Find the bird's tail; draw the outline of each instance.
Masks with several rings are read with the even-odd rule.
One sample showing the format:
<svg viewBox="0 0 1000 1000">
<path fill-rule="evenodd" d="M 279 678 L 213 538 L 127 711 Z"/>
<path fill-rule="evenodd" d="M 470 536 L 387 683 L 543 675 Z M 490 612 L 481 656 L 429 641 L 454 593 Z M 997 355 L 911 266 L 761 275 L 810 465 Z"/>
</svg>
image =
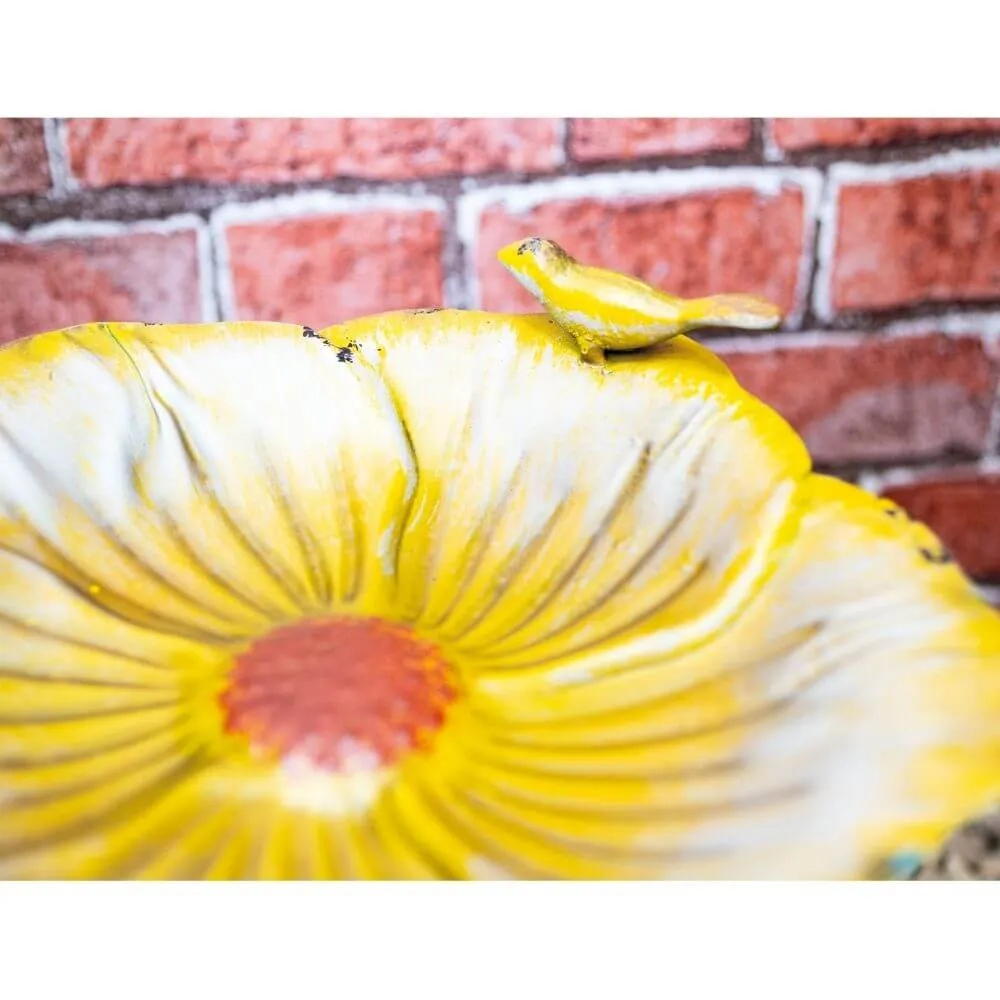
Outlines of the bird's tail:
<svg viewBox="0 0 1000 1000">
<path fill-rule="evenodd" d="M 711 326 L 758 330 L 775 328 L 783 317 L 780 308 L 767 300 L 754 295 L 744 294 L 721 294 L 687 301 L 683 309 L 683 320 L 689 329 Z"/>
</svg>

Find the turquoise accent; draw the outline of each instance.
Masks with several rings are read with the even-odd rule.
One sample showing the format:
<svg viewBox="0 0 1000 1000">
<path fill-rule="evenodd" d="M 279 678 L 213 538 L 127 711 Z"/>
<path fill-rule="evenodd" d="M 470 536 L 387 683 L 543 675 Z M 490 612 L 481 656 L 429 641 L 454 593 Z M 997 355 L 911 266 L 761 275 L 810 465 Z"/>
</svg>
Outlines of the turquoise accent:
<svg viewBox="0 0 1000 1000">
<path fill-rule="evenodd" d="M 891 878 L 903 880 L 910 879 L 920 867 L 924 860 L 922 856 L 914 852 L 903 851 L 896 854 L 887 860 Z"/>
</svg>

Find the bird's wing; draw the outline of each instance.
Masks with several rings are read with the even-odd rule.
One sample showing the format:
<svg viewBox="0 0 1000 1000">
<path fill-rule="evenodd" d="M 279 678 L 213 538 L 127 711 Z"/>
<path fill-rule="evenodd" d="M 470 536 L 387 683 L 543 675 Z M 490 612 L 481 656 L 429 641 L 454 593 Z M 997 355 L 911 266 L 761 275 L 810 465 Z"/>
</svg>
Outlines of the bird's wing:
<svg viewBox="0 0 1000 1000">
<path fill-rule="evenodd" d="M 561 283 L 564 290 L 588 300 L 590 307 L 596 311 L 609 307 L 633 314 L 630 319 L 636 323 L 661 320 L 672 320 L 680 314 L 684 300 L 673 298 L 636 278 L 595 267 L 579 265 L 573 269 L 568 269 Z"/>
</svg>

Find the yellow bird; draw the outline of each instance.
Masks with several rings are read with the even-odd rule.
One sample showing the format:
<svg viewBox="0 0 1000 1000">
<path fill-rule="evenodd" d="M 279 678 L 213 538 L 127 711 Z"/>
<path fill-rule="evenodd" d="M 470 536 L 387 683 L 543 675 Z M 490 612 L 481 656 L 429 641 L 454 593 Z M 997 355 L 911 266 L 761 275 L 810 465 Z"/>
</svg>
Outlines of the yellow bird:
<svg viewBox="0 0 1000 1000">
<path fill-rule="evenodd" d="M 498 254 L 499 260 L 529 292 L 539 299 L 553 319 L 576 340 L 583 360 L 603 364 L 605 351 L 638 351 L 697 328 L 712 326 L 756 330 L 775 328 L 782 319 L 779 307 L 760 297 L 747 294 L 723 294 L 693 299 L 673 297 L 635 278 L 579 263 L 555 242 L 539 237 L 530 237 L 504 247 Z"/>
</svg>

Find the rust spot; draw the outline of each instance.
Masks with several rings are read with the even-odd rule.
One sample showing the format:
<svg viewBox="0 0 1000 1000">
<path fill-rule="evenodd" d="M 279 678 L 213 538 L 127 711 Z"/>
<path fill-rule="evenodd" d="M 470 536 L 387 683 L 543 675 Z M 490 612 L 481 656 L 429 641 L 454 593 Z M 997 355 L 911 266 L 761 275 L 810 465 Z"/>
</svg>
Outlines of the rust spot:
<svg viewBox="0 0 1000 1000">
<path fill-rule="evenodd" d="M 941 546 L 937 551 L 925 548 L 919 550 L 921 555 L 927 562 L 937 565 L 944 565 L 954 562 L 953 558 L 946 548 Z"/>
<path fill-rule="evenodd" d="M 307 326 L 302 328 L 302 336 L 306 338 L 317 339 L 327 347 L 333 348 L 328 340 L 317 333 L 313 328 Z"/>
</svg>

